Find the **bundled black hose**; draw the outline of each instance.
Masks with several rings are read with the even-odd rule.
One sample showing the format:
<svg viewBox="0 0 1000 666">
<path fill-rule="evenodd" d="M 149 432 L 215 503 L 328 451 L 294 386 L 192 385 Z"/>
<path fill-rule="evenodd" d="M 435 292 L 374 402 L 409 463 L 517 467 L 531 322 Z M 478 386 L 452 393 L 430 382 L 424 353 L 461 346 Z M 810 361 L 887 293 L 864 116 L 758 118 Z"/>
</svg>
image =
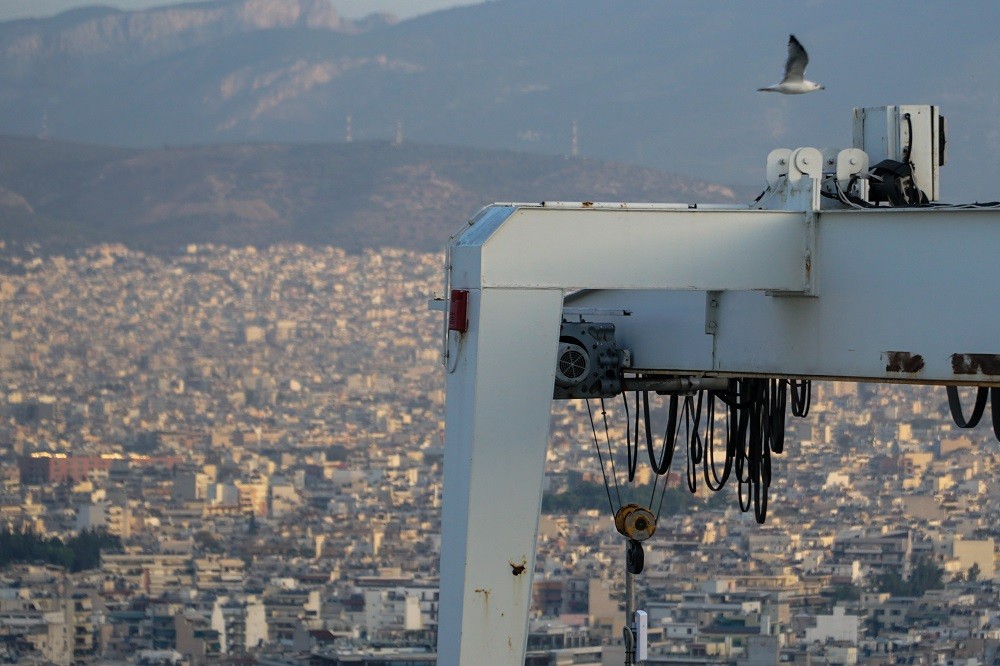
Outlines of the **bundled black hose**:
<svg viewBox="0 0 1000 666">
<path fill-rule="evenodd" d="M 996 439 L 1000 442 L 1000 388 L 982 386 L 978 388 L 974 405 L 970 416 L 966 421 L 958 392 L 958 387 L 954 386 L 946 386 L 949 408 L 954 421 L 959 428 L 972 428 L 978 425 L 985 411 L 987 400 L 990 402 L 993 431 Z"/>
<path fill-rule="evenodd" d="M 811 402 L 811 381 L 801 380 L 742 378 L 732 380 L 725 391 L 711 391 L 685 396 L 682 411 L 688 450 L 687 485 L 693 493 L 697 488 L 697 466 L 701 464 L 704 481 L 711 491 L 720 491 L 734 472 L 739 486 L 738 499 L 742 511 L 748 511 L 753 508 L 756 520 L 762 524 L 766 517 L 769 488 L 772 476 L 771 454 L 781 454 L 784 449 L 786 411 L 790 393 L 793 416 L 807 416 Z M 671 396 L 667 433 L 663 442 L 671 444 L 657 461 L 652 455 L 651 440 L 647 439 L 651 463 L 658 474 L 666 471 L 681 424 L 678 420 L 677 396 Z M 718 460 L 720 449 L 716 425 L 717 401 L 725 407 L 725 457 L 720 474 Z M 702 414 L 705 418 L 704 430 L 701 425 Z M 644 409 L 648 429 L 648 410 Z"/>
<path fill-rule="evenodd" d="M 669 471 L 672 461 L 675 445 L 679 401 L 678 394 L 673 394 L 669 397 L 668 420 L 664 433 L 659 460 L 654 451 L 652 434 L 648 391 L 643 391 L 642 396 L 647 454 L 653 471 L 657 475 L 663 475 Z M 636 429 L 637 437 L 639 432 L 637 424 Z"/>
<path fill-rule="evenodd" d="M 991 415 L 994 434 L 997 440 L 1000 441 L 1000 390 L 996 387 L 992 387 L 990 393 L 991 411 Z"/>
<path fill-rule="evenodd" d="M 988 387 L 979 387 L 972 413 L 968 420 L 965 419 L 958 394 L 958 387 L 949 385 L 946 388 L 951 414 L 956 424 L 960 428 L 973 428 L 978 424 L 985 411 L 986 404 L 990 391 Z M 990 412 L 995 415 L 997 411 L 994 400 L 994 404 Z M 996 418 L 994 418 L 994 428 L 996 428 Z"/>
<path fill-rule="evenodd" d="M 711 392 L 709 399 L 706 417 L 706 431 L 703 462 L 704 480 L 711 491 L 716 492 L 723 488 L 731 474 L 736 450 L 736 442 L 739 436 L 739 412 L 732 406 L 726 405 L 717 392 Z M 716 445 L 715 422 L 715 404 L 717 399 L 727 407 L 727 417 L 725 461 L 721 477 L 717 471 L 715 449 Z"/>
<path fill-rule="evenodd" d="M 703 401 L 705 391 L 697 391 L 697 402 L 694 395 L 685 396 L 684 408 L 685 437 L 688 447 L 687 470 L 688 489 L 694 494 L 697 490 L 697 466 L 703 462 L 704 456 L 704 448 L 700 433 L 700 425 Z"/>
<path fill-rule="evenodd" d="M 638 462 L 638 421 L 639 417 L 638 410 L 639 393 L 637 390 L 636 395 L 636 426 L 634 443 L 631 437 L 628 400 L 626 391 L 622 393 L 625 414 L 626 428 L 627 462 L 627 476 L 629 483 L 634 480 Z"/>
<path fill-rule="evenodd" d="M 734 474 L 738 484 L 738 501 L 743 512 L 753 509 L 757 523 L 764 523 L 767 514 L 768 492 L 772 477 L 771 455 L 784 451 L 785 422 L 790 393 L 792 415 L 803 417 L 808 414 L 811 401 L 811 382 L 807 380 L 741 378 L 730 380 L 728 388 L 720 391 L 698 391 L 681 396 L 674 392 L 668 397 L 667 420 L 659 453 L 655 451 L 652 433 L 649 391 L 636 391 L 634 429 L 627 399 L 625 399 L 628 480 L 634 480 L 637 465 L 640 432 L 645 435 L 647 455 L 652 469 L 662 482 L 654 482 L 649 507 L 657 506 L 656 515 L 658 519 L 666 491 L 666 481 L 678 441 L 684 441 L 688 452 L 686 476 L 688 488 L 693 493 L 697 491 L 699 469 L 710 491 L 720 491 Z M 621 505 L 606 415 L 602 399 L 601 404 L 611 472 L 619 505 Z M 610 480 L 607 475 L 592 412 L 591 421 L 610 505 L 614 511 Z M 1000 419 L 1000 393 L 994 393 L 993 410 L 995 425 Z M 726 426 L 721 431 L 715 427 L 717 414 L 726 419 Z M 725 452 L 720 473 L 719 458 L 723 447 Z M 724 447 L 720 446 L 720 431 L 724 440 Z M 655 501 L 658 488 L 660 493 L 659 503 Z M 640 427 L 640 403 L 643 423 Z"/>
<path fill-rule="evenodd" d="M 811 380 L 789 380 L 789 384 L 791 389 L 791 404 L 792 414 L 797 417 L 803 418 L 808 415 L 811 403 Z"/>
</svg>

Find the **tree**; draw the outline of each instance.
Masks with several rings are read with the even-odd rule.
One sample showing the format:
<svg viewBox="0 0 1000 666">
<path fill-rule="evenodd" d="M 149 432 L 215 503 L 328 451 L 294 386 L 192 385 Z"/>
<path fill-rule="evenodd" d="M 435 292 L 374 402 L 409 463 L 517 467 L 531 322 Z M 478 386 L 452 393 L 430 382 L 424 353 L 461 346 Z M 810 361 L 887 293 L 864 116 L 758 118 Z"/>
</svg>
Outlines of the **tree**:
<svg viewBox="0 0 1000 666">
<path fill-rule="evenodd" d="M 226 548 L 224 543 L 215 535 L 205 530 L 201 530 L 194 535 L 193 539 L 196 545 L 204 552 L 217 553 L 224 553 Z"/>
<path fill-rule="evenodd" d="M 15 562 L 28 562 L 41 561 L 75 571 L 99 568 L 101 551 L 109 549 L 121 549 L 120 539 L 103 531 L 91 530 L 84 530 L 64 543 L 58 537 L 47 538 L 40 536 L 29 530 L 13 530 L 5 529 L 0 532 L 0 569 Z"/>
<path fill-rule="evenodd" d="M 834 602 L 841 601 L 858 601 L 861 597 L 861 588 L 852 584 L 840 584 L 833 587 L 830 595 Z"/>
<path fill-rule="evenodd" d="M 103 550 L 121 550 L 122 546 L 120 538 L 104 530 L 92 529 L 87 529 L 82 531 L 76 536 L 68 540 L 66 545 L 72 553 L 71 571 L 78 571 L 100 568 L 101 563 L 101 554 Z"/>
<path fill-rule="evenodd" d="M 873 616 L 871 616 L 864 620 L 867 633 L 872 636 L 877 637 L 885 625 Z"/>
<path fill-rule="evenodd" d="M 923 556 L 918 559 L 911 574 L 910 581 L 913 591 L 911 596 L 922 596 L 927 590 L 943 588 L 943 569 L 934 564 L 932 560 L 927 556 Z"/>
<path fill-rule="evenodd" d="M 72 564 L 74 555 L 72 551 L 57 538 L 46 538 L 38 535 L 29 529 L 22 529 L 10 530 L 6 528 L 0 532 L 0 568 L 19 562 L 33 562 L 39 560 L 52 564 L 69 568 Z"/>
<path fill-rule="evenodd" d="M 542 511 L 546 513 L 572 513 L 588 509 L 609 510 L 608 492 L 603 484 L 577 480 L 570 483 L 565 491 L 543 495 L 542 504 Z M 662 503 L 658 502 L 652 509 L 655 514 L 658 510 L 661 516 L 673 515 L 687 508 L 692 502 L 692 495 L 687 491 L 674 488 L 667 488 L 664 493 Z M 622 504 L 634 501 L 641 504 L 649 498 L 648 488 L 621 487 Z M 618 506 L 617 497 L 613 503 Z"/>
<path fill-rule="evenodd" d="M 970 582 L 976 582 L 981 574 L 981 570 L 978 563 L 973 563 L 971 567 L 967 570 L 966 579 Z"/>
<path fill-rule="evenodd" d="M 904 580 L 900 574 L 896 572 L 885 573 L 877 576 L 874 581 L 877 589 L 882 592 L 886 592 L 894 596 L 909 596 L 918 597 L 923 595 L 927 590 L 943 588 L 943 569 L 939 567 L 927 556 L 921 556 L 916 561 L 908 580 Z"/>
<path fill-rule="evenodd" d="M 259 527 L 257 522 L 255 513 L 251 512 L 249 515 L 249 520 L 248 524 L 247 533 L 251 535 L 255 535 L 259 532 Z"/>
</svg>

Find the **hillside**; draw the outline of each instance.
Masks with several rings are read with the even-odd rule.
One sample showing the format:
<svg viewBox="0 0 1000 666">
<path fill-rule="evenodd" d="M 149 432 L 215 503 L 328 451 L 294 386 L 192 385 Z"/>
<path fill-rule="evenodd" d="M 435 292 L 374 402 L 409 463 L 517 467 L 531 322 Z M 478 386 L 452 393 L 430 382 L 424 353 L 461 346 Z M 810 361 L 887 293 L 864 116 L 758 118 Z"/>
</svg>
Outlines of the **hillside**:
<svg viewBox="0 0 1000 666">
<path fill-rule="evenodd" d="M 407 141 L 553 154 L 569 154 L 573 122 L 577 122 L 580 154 L 752 187 L 762 182 L 765 156 L 775 147 L 850 145 L 852 108 L 890 104 L 940 104 L 949 121 L 950 164 L 943 173 L 945 195 L 995 197 L 1000 154 L 989 92 L 1000 86 L 1000 68 L 981 66 L 1000 57 L 993 7 L 971 2 L 915 4 L 902 13 L 893 3 L 872 3 L 859 12 L 835 3 L 708 3 L 692 0 L 653 3 L 642 0 L 498 0 L 395 22 L 385 15 L 349 22 L 336 13 L 337 0 L 218 0 L 129 12 L 98 8 L 69 12 L 49 19 L 0 22 L 0 133 L 136 147 L 231 142 L 327 142 L 345 139 L 349 116 L 354 140 L 392 140 L 399 123 Z M 788 33 L 795 32 L 810 52 L 809 76 L 827 85 L 824 92 L 792 98 L 755 92 L 780 74 Z"/>
<path fill-rule="evenodd" d="M 332 244 L 352 251 L 388 245 L 431 251 L 441 250 L 451 235 L 483 205 L 495 201 L 534 201 L 549 200 L 734 202 L 747 196 L 724 187 L 649 169 L 587 159 L 388 142 L 358 142 L 334 144 L 229 144 L 158 149 L 129 149 L 0 136 L 0 239 L 38 242 L 50 249 L 69 249 L 96 242 L 119 242 L 155 252 L 171 252 L 190 242 L 212 242 L 237 246 L 290 242 Z"/>
</svg>

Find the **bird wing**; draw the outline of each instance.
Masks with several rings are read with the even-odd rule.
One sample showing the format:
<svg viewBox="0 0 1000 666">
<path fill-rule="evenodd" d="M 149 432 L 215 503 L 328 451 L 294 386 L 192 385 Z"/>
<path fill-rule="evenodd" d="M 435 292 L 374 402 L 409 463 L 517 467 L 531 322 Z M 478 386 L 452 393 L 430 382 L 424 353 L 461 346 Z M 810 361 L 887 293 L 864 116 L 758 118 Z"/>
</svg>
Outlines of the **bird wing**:
<svg viewBox="0 0 1000 666">
<path fill-rule="evenodd" d="M 788 43 L 788 55 L 785 66 L 785 74 L 781 83 L 797 81 L 802 81 L 804 77 L 804 72 L 808 63 L 808 55 L 806 51 L 794 35 L 790 35 Z"/>
</svg>

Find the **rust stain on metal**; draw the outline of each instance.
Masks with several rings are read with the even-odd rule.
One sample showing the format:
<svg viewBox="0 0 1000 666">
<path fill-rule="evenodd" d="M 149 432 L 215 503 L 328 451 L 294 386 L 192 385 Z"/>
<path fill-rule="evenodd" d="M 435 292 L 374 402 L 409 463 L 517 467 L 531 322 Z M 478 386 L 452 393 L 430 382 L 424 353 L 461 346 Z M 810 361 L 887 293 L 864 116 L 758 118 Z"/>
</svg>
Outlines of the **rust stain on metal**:
<svg viewBox="0 0 1000 666">
<path fill-rule="evenodd" d="M 489 621 L 490 611 L 490 596 L 491 588 L 477 588 L 473 591 L 477 594 L 481 594 L 483 599 L 483 617 L 485 621 Z"/>
<path fill-rule="evenodd" d="M 906 351 L 886 351 L 885 355 L 887 362 L 885 370 L 889 372 L 916 373 L 924 369 L 926 363 L 921 355 Z"/>
<path fill-rule="evenodd" d="M 1000 375 L 1000 355 L 996 354 L 961 354 L 957 353 L 951 355 L 953 373 L 959 375 L 970 375 L 981 374 L 989 376 L 993 376 Z"/>
<path fill-rule="evenodd" d="M 512 569 L 512 575 L 517 576 L 521 575 L 525 569 L 525 563 L 520 564 L 516 564 L 510 561 L 509 563 Z"/>
<path fill-rule="evenodd" d="M 582 203 L 582 207 L 587 208 L 591 207 L 595 204 L 591 201 L 585 201 L 583 202 Z"/>
</svg>

